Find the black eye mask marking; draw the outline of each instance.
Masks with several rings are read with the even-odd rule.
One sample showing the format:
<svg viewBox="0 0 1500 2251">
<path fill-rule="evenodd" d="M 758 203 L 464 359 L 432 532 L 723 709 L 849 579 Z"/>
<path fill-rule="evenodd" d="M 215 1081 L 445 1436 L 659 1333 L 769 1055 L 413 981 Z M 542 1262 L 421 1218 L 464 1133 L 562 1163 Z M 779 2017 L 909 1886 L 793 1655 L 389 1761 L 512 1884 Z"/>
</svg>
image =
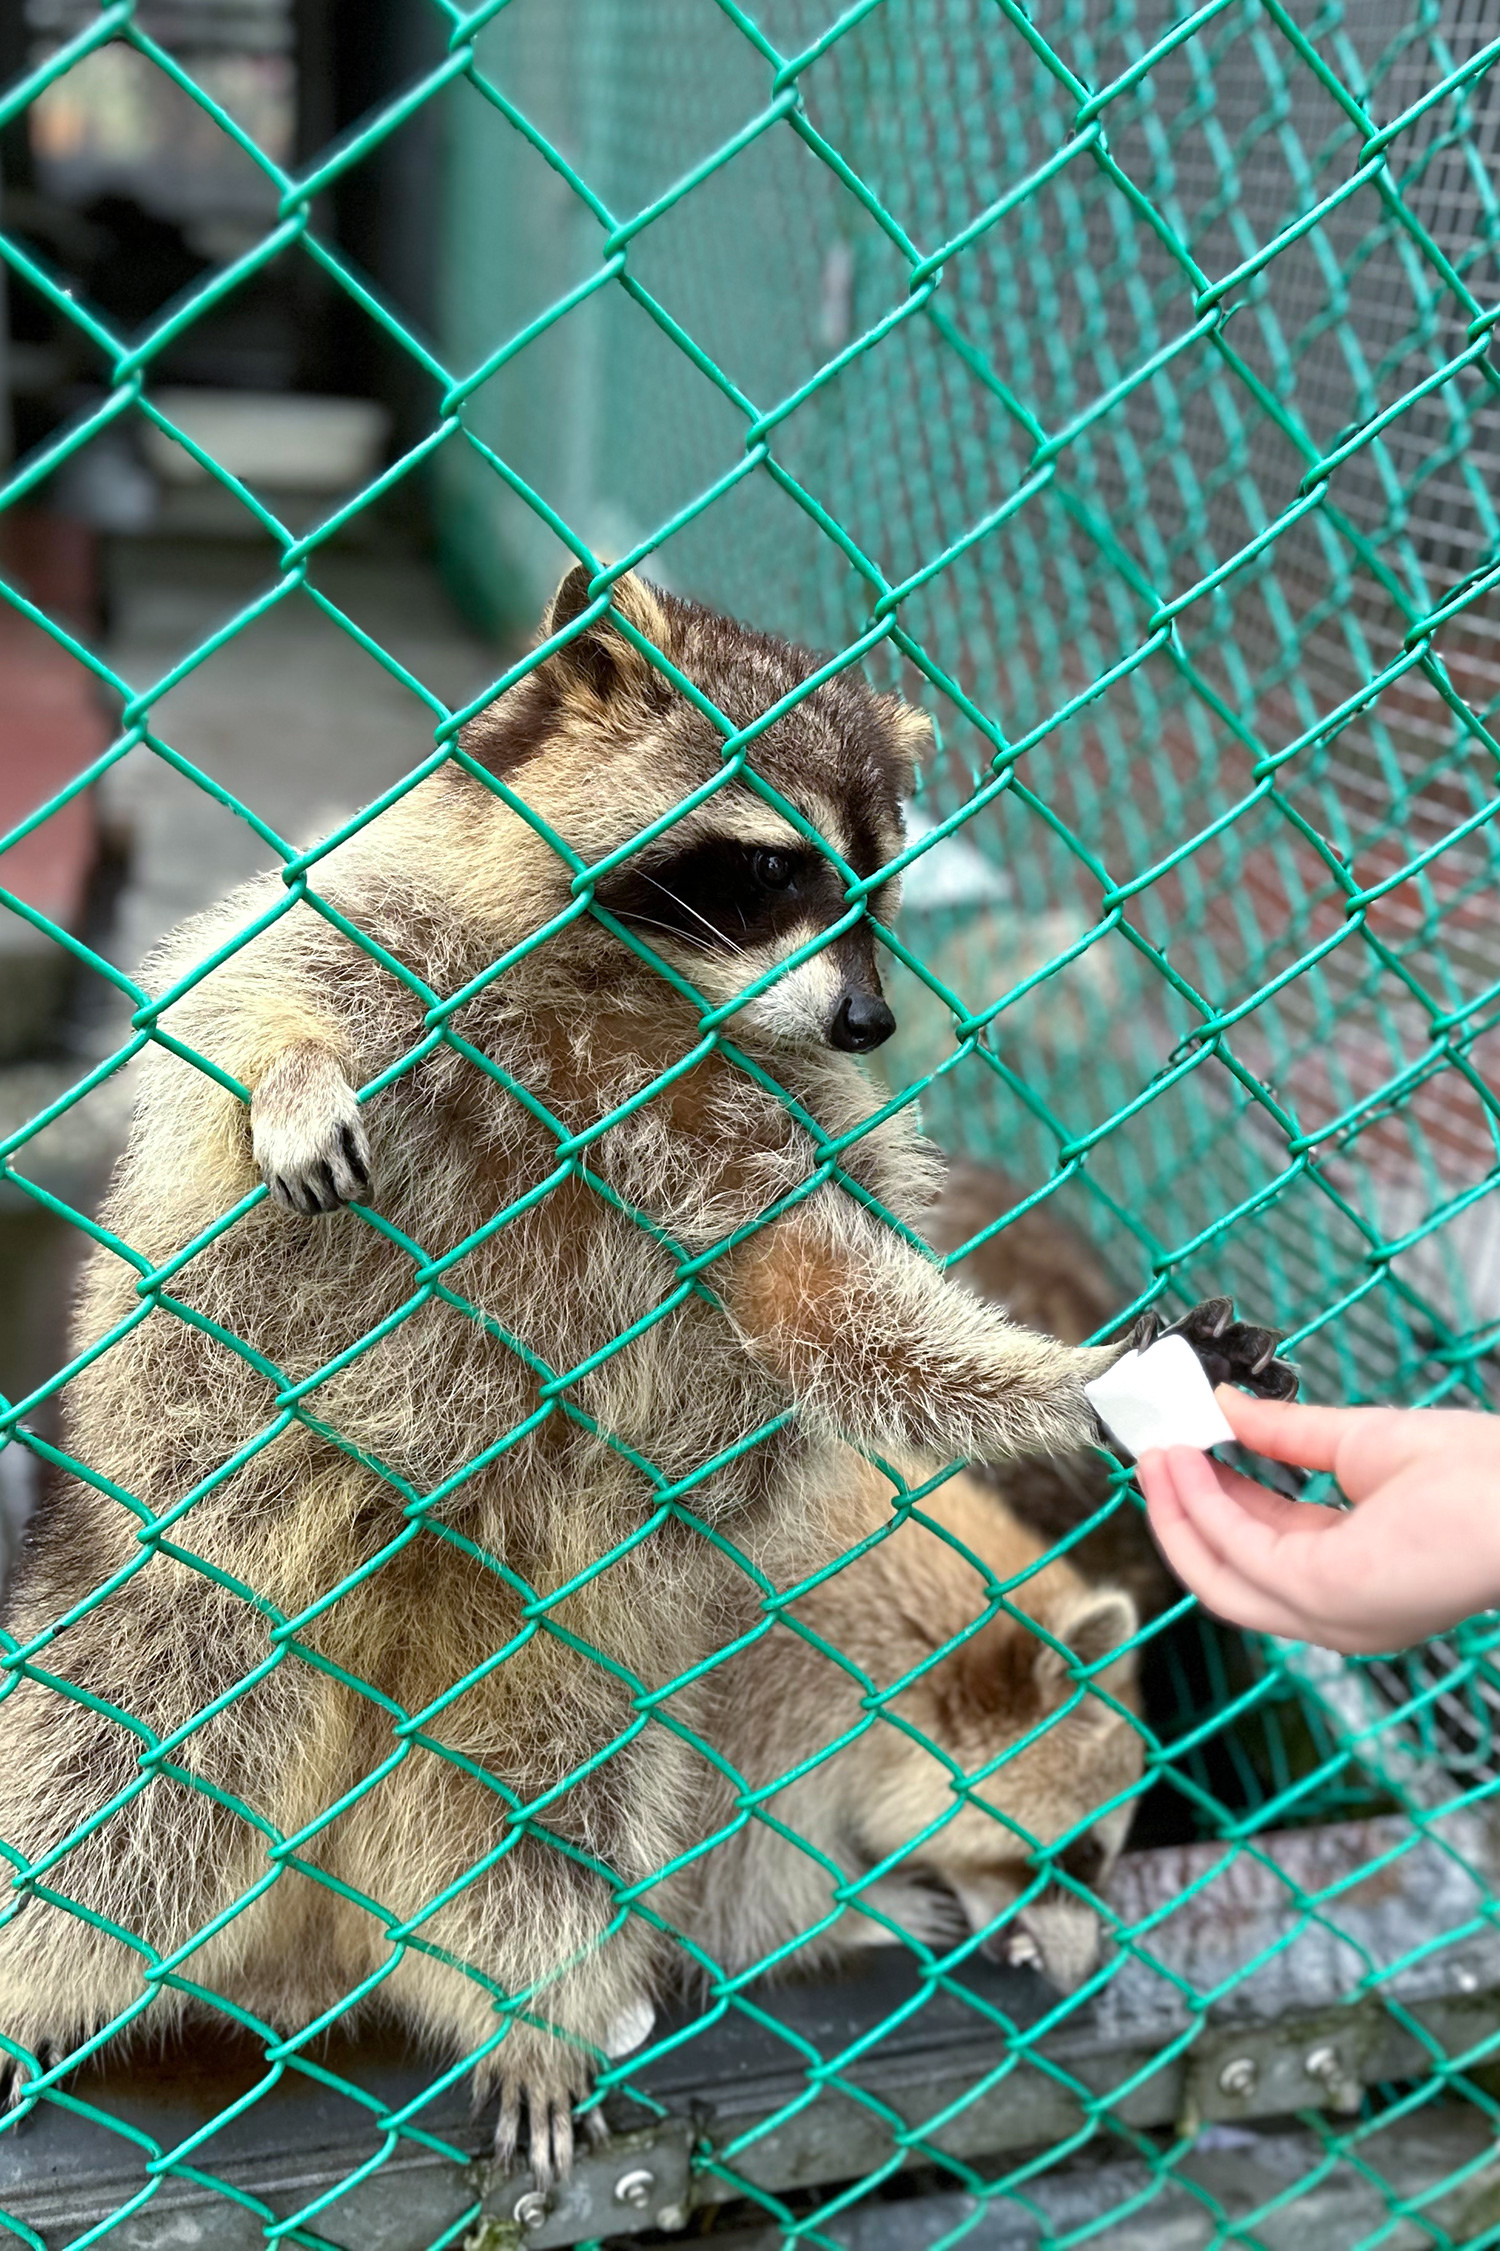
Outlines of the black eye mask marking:
<svg viewBox="0 0 1500 2251">
<path fill-rule="evenodd" d="M 1053 1857 L 1052 1866 L 1060 1869 L 1077 1882 L 1086 1886 L 1095 1886 L 1102 1877 L 1110 1857 L 1107 1847 L 1097 1835 L 1091 1832 L 1077 1839 L 1062 1852 Z"/>
<path fill-rule="evenodd" d="M 807 848 L 748 844 L 732 839 L 709 839 L 670 859 L 646 865 L 626 864 L 600 887 L 599 902 L 622 921 L 668 932 L 692 946 L 730 950 L 764 944 L 800 925 L 827 926 L 846 911 L 842 881 L 823 855 Z"/>
</svg>

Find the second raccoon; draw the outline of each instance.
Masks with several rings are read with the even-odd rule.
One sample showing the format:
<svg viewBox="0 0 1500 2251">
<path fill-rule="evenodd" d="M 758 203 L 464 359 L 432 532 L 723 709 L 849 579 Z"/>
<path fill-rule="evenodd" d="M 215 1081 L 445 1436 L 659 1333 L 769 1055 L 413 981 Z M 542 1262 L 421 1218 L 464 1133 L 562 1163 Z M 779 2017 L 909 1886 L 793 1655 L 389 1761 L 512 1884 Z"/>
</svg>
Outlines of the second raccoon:
<svg viewBox="0 0 1500 2251">
<path fill-rule="evenodd" d="M 854 1454 L 845 1460 L 824 1554 L 853 1556 L 787 1608 L 769 1632 L 716 1669 L 698 1725 L 749 1789 L 747 1820 L 736 1785 L 715 1768 L 702 1835 L 723 1837 L 679 1881 L 676 1908 L 700 1973 L 826 1969 L 858 1949 L 910 1939 L 945 1954 L 973 1936 L 992 1957 L 1037 1968 L 1063 1992 L 1087 1977 L 1098 1958 L 1101 1890 L 1125 1839 L 1144 1765 L 1134 1655 L 1125 1651 L 1139 1621 L 1128 1593 L 1087 1583 L 973 1478 L 957 1473 L 893 1525 L 890 1481 Z M 742 1631 L 761 1614 L 747 1583 Z M 1074 1681 L 1074 1666 L 1088 1667 L 1088 1687 Z"/>
</svg>

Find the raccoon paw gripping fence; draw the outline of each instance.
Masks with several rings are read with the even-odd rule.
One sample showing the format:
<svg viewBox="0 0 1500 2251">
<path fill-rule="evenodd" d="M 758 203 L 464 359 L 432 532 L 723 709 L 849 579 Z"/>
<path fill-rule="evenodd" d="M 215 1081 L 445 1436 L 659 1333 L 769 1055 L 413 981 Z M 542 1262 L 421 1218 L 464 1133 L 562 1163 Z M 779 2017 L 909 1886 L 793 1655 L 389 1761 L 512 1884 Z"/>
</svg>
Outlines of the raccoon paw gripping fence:
<svg viewBox="0 0 1500 2251">
<path fill-rule="evenodd" d="M 6 288 L 61 323 L 88 370 L 88 399 L 0 487 L 10 511 L 114 433 L 185 448 L 260 546 L 260 591 L 153 678 L 132 678 L 13 573 L 4 603 L 78 666 L 113 713 L 109 747 L 0 838 L 0 863 L 129 764 L 160 763 L 257 837 L 270 878 L 144 976 L 14 887 L 0 903 L 108 997 L 113 1042 L 4 1140 L 4 1195 L 77 1231 L 91 1275 L 71 1354 L 0 1426 L 102 1533 L 4 1634 L 0 1720 L 63 1812 L 1 1832 L 0 1968 L 44 1921 L 56 1949 L 0 2020 L 13 2100 L 0 2135 L 0 2226 L 33 2251 L 190 2243 L 419 2251 L 707 2234 L 729 2246 L 1481 2246 L 1500 2242 L 1500 1860 L 1493 1617 L 1395 1657 L 1355 1660 L 1220 1629 L 1159 1578 L 1127 1472 L 1095 1452 L 1028 1469 L 849 1454 L 843 1537 L 765 1560 L 728 1503 L 794 1435 L 791 1408 L 722 1436 L 684 1414 L 655 1460 L 589 1403 L 713 1328 L 722 1278 L 803 1203 L 830 1194 L 906 1260 L 915 1231 L 872 1185 L 880 1137 L 912 1122 L 965 1168 L 930 1255 L 1072 1348 L 1220 1293 L 1280 1333 L 1311 1397 L 1486 1407 L 1500 1311 L 1496 910 L 1500 39 L 1483 0 L 1113 0 L 485 0 L 401 0 L 411 74 L 351 131 L 294 170 L 257 141 L 179 9 L 59 0 L 0 104 L 12 133 L 123 48 L 241 151 L 264 228 L 130 334 L 92 307 L 0 205 Z M 278 265 L 317 270 L 397 368 L 406 433 L 391 466 L 308 528 L 188 434 L 159 372 L 175 342 Z M 311 843 L 279 834 L 161 719 L 166 696 L 282 604 L 312 609 L 412 695 L 410 772 Z M 712 1004 L 619 888 L 734 789 L 833 882 L 835 905 L 797 948 Z M 561 662 L 718 735 L 718 767 L 657 802 L 599 756 L 595 821 L 550 819 L 531 768 L 487 757 L 484 712 Z M 424 491 L 450 574 L 514 649 L 480 697 L 454 710 L 329 591 L 339 536 L 406 486 Z M 512 816 L 562 902 L 519 940 L 444 971 L 420 930 L 436 868 L 414 844 L 357 912 L 340 868 L 448 781 Z M 214 989 L 295 934 L 407 1028 L 353 1091 L 332 1063 L 323 1141 L 298 1135 L 319 1063 L 274 1074 L 202 1037 Z M 472 1026 L 605 940 L 689 1027 L 587 1116 L 551 1106 L 547 1041 L 499 1050 Z M 46 1186 L 48 1135 L 172 1058 L 181 1117 L 225 1120 L 218 1188 L 175 1234 L 139 1194 L 95 1213 Z M 776 745 L 855 682 L 927 714 L 905 830 L 861 870 L 782 785 Z M 837 946 L 872 939 L 896 1022 L 869 1112 L 846 1123 L 735 1027 Z M 641 1315 L 554 1362 L 542 1301 L 509 1327 L 476 1281 L 565 1213 L 602 1214 L 656 1293 Z M 439 1175 L 384 1192 L 381 1125 L 423 1075 L 545 1157 L 455 1234 Z M 428 323 L 330 233 L 329 193 L 422 130 L 441 181 Z M 757 1208 L 687 1239 L 651 1202 L 695 1132 L 695 1085 L 731 1085 L 786 1127 Z M 507 1458 L 589 1465 L 601 1502 L 545 1585 L 463 1511 Z M 721 707 L 643 581 L 824 653 L 749 709 Z M 254 1244 L 268 1309 L 316 1244 L 318 1347 L 289 1364 L 213 1282 Z M 526 1744 L 465 1730 L 513 1668 L 540 1715 L 593 1696 L 595 1737 L 541 1774 Z M 350 1503 L 293 1569 L 296 1511 L 253 1569 L 231 1567 L 221 1528 L 268 1521 L 292 1461 Z M 499 1367 L 521 1404 L 456 1453 L 431 1402 Z M 497 1974 L 475 1911 L 510 1861 L 543 1904 Z M 70 1411 L 114 1355 L 136 1390 L 97 1445 Z M 243 1933 L 277 1915 L 286 2003 L 239 1981 Z M 88 1960 L 110 2001 L 64 2037 L 45 1999 Z M 617 1840 L 702 1797 L 692 1841 L 632 1862 Z M 683 1908 L 716 1851 L 742 1868 L 715 1923 Z M 152 1618 L 150 1712 L 108 1666 Z M 441 1992 L 457 2042 L 405 2045 L 420 1994 Z M 626 1036 L 604 993 L 575 1050 L 606 1059 Z M 187 1587 L 213 1650 L 186 1647 L 162 1591 Z M 234 1879 L 183 1924 L 185 1863 Z M 90 1870 L 128 1873 L 137 1919 L 109 1914 Z M 291 1740 L 308 1745 L 298 1796 L 265 1781 Z M 217 1454 L 209 1401 L 259 1402 Z M 380 1821 L 420 1771 L 430 1820 Z M 643 1967 L 590 2015 L 608 1961 Z M 376 1310 L 327 1276 L 384 1276 Z M 441 1881 L 429 1847 L 474 1826 Z"/>
</svg>

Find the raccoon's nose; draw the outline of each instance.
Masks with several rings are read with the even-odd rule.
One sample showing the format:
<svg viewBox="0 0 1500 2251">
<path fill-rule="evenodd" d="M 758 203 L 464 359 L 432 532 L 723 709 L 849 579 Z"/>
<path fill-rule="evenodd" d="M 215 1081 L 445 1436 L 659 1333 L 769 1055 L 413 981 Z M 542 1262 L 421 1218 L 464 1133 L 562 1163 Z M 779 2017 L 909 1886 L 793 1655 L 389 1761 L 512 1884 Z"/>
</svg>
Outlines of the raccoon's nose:
<svg viewBox="0 0 1500 2251">
<path fill-rule="evenodd" d="M 829 1042 L 836 1048 L 851 1052 L 866 1052 L 877 1047 L 889 1038 L 896 1028 L 895 1016 L 883 997 L 876 992 L 852 990 L 844 993 L 835 1009 L 828 1031 Z"/>
</svg>

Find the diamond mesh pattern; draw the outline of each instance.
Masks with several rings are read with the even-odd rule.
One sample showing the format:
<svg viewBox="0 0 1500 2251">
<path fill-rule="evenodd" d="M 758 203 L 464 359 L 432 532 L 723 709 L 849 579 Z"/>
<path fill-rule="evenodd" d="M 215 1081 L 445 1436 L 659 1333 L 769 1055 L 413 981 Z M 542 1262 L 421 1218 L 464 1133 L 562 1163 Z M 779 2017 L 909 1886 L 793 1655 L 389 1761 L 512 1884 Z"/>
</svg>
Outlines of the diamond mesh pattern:
<svg viewBox="0 0 1500 2251">
<path fill-rule="evenodd" d="M 471 12 L 439 4 L 443 59 L 295 175 L 257 146 L 125 0 L 112 0 L 4 93 L 1 124 L 112 40 L 172 78 L 275 189 L 275 224 L 137 335 L 116 335 L 16 233 L 0 233 L 11 289 L 36 292 L 93 347 L 106 395 L 5 481 L 10 508 L 115 421 L 147 421 L 196 453 L 153 395 L 165 348 L 277 257 L 312 261 L 406 361 L 431 402 L 429 427 L 377 480 L 300 536 L 210 455 L 197 458 L 265 536 L 264 591 L 154 682 L 136 687 L 14 585 L 0 591 L 118 700 L 118 733 L 98 761 L 0 841 L 2 855 L 122 760 L 162 760 L 254 829 L 286 890 L 372 948 L 318 893 L 320 861 L 386 800 L 301 852 L 174 747 L 153 716 L 171 688 L 277 603 L 311 603 L 424 702 L 434 723 L 402 789 L 452 759 L 464 719 L 538 660 L 528 655 L 457 712 L 368 637 L 320 583 L 326 543 L 405 478 L 432 471 L 449 556 L 504 611 L 532 616 L 566 549 L 591 566 L 597 616 L 626 567 L 819 646 L 926 705 L 937 731 L 907 855 L 910 906 L 884 944 L 902 1027 L 890 1081 L 946 1147 L 1003 1161 L 1027 1194 L 1084 1224 L 1138 1307 L 1228 1290 L 1289 1332 L 1314 1394 L 1482 1404 L 1500 1312 L 1493 1044 L 1500 982 L 1495 883 L 1500 273 L 1500 46 L 1481 0 L 1213 0 L 1180 17 L 1154 0 L 859 0 L 836 16 L 819 0 L 491 0 Z M 1289 1822 L 1396 1802 L 1417 1841 L 1459 1794 L 1493 1787 L 1491 1628 L 1479 1621 L 1432 1650 L 1368 1666 L 1205 1637 L 1207 1672 L 1179 1666 L 1180 1728 L 1146 1744 L 1231 1861 Z M 1214 2241 L 1246 2242 L 1342 2161 L 1373 2186 L 1387 2216 L 1365 2242 L 1494 2242 L 1447 2226 L 1383 2175 L 1382 2134 L 1443 2096 L 1496 2116 L 1483 2071 L 1493 2040 L 1460 2056 L 1425 2035 L 1426 2073 L 1319 2127 L 1326 2156 L 1261 2213 L 1232 2220 L 1181 2168 L 1191 2141 L 1132 2129 L 1112 2093 L 1073 2083 L 1089 2123 L 1077 2146 L 987 2168 L 952 2158 L 849 2076 L 852 2054 L 806 2054 L 804 2104 L 837 2087 L 885 2123 L 890 2161 L 838 2197 L 794 2207 L 752 2185 L 733 2142 L 697 2160 L 809 2244 L 912 2157 L 991 2205 L 1037 2208 L 1027 2189 L 1091 2137 L 1117 2136 L 1147 2160 L 1153 2191 L 1188 2184 Z M 419 335 L 323 232 L 318 197 L 430 103 L 442 109 L 450 162 L 436 339 Z M 11 1184 L 89 1236 L 102 1230 L 28 1177 L 29 1143 L 154 1040 L 224 1080 L 170 1032 L 170 1008 L 18 895 L 0 903 L 124 994 L 132 1026 L 120 1048 L 0 1149 Z M 236 2185 L 66 2091 L 75 2055 L 38 2071 L 25 2102 L 79 2106 L 140 2151 L 140 2188 L 79 2250 L 186 2176 L 255 2212 L 269 2241 L 338 2242 L 337 2187 L 281 2218 Z M 147 1309 L 249 1350 L 174 1293 L 174 1275 L 265 1195 L 260 1188 L 163 1264 L 116 1240 Z M 0 1414 L 6 1439 L 96 1484 L 34 1427 L 70 1367 Z M 196 1490 L 159 1517 L 119 1490 L 142 1547 L 188 1558 Z M 442 1261 L 406 1242 L 413 1297 L 480 1320 Z M 316 1397 L 334 1363 L 280 1393 L 267 1440 L 295 1420 L 342 1446 Z M 328 2076 L 311 2032 L 276 2040 L 256 2026 L 274 2082 Z M 375 2167 L 428 2132 L 426 2096 L 376 2111 Z M 65 1879 L 67 1843 L 37 1866 L 0 1840 L 14 1872 L 10 1914 Z M 419 989 L 428 1035 L 498 1075 L 451 1023 L 465 995 Z M 1035 2053 L 1027 2030 L 968 1995 L 993 2028 L 998 2075 Z M 566 1371 L 536 1363 L 543 1413 L 581 1418 Z M 141 1930 L 142 2011 L 177 1967 Z M 557 1177 L 590 1179 L 588 1146 L 609 1124 L 557 1144 Z M 392 1480 L 406 1523 L 445 1533 L 428 1494 Z M 5 1674 L 48 1680 L 43 1646 L 6 1640 Z M 734 1982 L 713 2003 L 775 2024 L 774 2003 Z M 725 756 L 754 781 L 755 735 L 722 722 Z M 299 1664 L 298 1619 L 270 1619 L 273 1663 Z M 691 1514 L 693 1487 L 657 1483 L 655 1522 Z M 927 1980 L 952 1990 L 963 1948 L 922 1952 Z M 1092 1992 L 1152 1941 L 1127 1926 Z M 586 914 L 596 873 L 555 838 Z M 560 1600 L 521 1586 L 529 1626 L 545 1631 Z M 192 1775 L 143 1735 L 140 1771 Z M 266 1883 L 306 1840 L 266 1836 Z M 935 879 L 958 842 L 970 890 Z M 628 2088 L 640 2058 L 605 2070 L 602 2089 Z M 1215 1996 L 1182 1989 L 1195 2029 Z M 392 1716 L 398 1749 L 428 1715 Z M 708 1261 L 678 1258 L 679 1293 Z M 1378 1995 L 1404 1964 L 1370 1966 Z"/>
</svg>

